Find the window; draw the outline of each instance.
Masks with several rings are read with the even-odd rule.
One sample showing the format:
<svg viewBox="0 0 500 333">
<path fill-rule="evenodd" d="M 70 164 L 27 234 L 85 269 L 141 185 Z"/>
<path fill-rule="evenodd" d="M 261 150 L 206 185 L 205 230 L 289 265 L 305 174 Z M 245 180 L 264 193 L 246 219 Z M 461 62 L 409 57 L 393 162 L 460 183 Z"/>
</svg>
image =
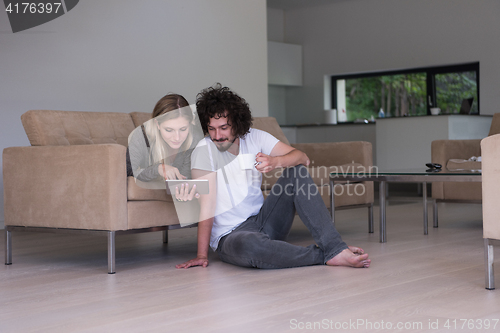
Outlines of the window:
<svg viewBox="0 0 500 333">
<path fill-rule="evenodd" d="M 332 76 L 332 108 L 338 109 L 338 122 L 353 121 L 360 119 L 372 119 L 381 116 L 390 117 L 430 115 L 430 108 L 439 107 L 442 114 L 452 114 L 459 113 L 466 106 L 462 113 L 479 114 L 479 63 L 423 68 L 392 71 L 363 73 L 338 76 Z"/>
</svg>

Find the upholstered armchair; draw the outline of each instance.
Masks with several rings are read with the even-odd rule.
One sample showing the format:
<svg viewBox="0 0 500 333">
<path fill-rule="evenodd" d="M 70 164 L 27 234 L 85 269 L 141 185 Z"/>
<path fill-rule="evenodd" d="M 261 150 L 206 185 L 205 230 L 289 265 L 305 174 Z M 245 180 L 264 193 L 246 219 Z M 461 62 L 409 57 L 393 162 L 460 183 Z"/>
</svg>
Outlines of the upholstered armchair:
<svg viewBox="0 0 500 333">
<path fill-rule="evenodd" d="M 494 260 L 493 249 L 493 244 L 495 240 L 500 240 L 500 149 L 500 134 L 486 137 L 481 141 L 482 157 L 482 168 L 483 222 L 483 235 L 485 247 L 486 286 L 486 289 L 495 289 L 494 281 L 493 260 Z"/>
<path fill-rule="evenodd" d="M 432 162 L 440 164 L 451 169 L 460 167 L 455 160 L 467 160 L 474 156 L 478 157 L 482 155 L 481 148 L 481 139 L 475 140 L 439 140 L 433 141 L 431 146 Z M 432 198 L 434 199 L 435 223 L 437 223 L 437 202 L 457 202 L 478 203 L 482 203 L 482 194 L 481 183 L 469 182 L 432 182 Z M 500 113 L 496 113 L 493 117 L 488 137 L 500 133 Z M 474 163 L 468 163 L 463 167 L 466 169 L 481 169 L 481 161 Z"/>
</svg>

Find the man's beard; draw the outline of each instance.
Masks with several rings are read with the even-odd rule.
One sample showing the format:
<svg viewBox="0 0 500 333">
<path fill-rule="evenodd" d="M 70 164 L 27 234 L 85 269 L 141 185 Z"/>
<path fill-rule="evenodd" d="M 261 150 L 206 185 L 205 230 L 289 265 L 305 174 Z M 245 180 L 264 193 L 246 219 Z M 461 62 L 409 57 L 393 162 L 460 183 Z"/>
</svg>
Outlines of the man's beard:
<svg viewBox="0 0 500 333">
<path fill-rule="evenodd" d="M 212 139 L 216 146 L 219 151 L 224 152 L 228 150 L 233 144 L 235 141 L 237 137 L 235 137 L 231 142 L 227 141 L 226 143 L 225 138 L 223 142 L 221 142 Z"/>
</svg>

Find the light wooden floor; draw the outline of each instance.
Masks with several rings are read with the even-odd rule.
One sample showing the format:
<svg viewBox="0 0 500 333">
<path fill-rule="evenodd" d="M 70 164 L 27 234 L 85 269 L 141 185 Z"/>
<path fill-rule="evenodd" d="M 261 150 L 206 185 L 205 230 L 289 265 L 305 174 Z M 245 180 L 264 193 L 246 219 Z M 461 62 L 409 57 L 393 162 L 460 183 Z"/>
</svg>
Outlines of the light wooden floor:
<svg viewBox="0 0 500 333">
<path fill-rule="evenodd" d="M 375 209 L 376 227 L 374 234 L 367 234 L 366 209 L 338 211 L 338 229 L 348 244 L 362 246 L 372 257 L 372 267 L 368 269 L 334 268 L 322 266 L 277 270 L 246 269 L 224 264 L 213 253 L 209 268 L 178 270 L 173 267 L 196 254 L 196 229 L 171 231 L 169 245 L 162 245 L 161 233 L 140 234 L 117 237 L 117 275 L 107 275 L 106 238 L 80 235 L 13 233 L 13 266 L 0 265 L 0 332 L 283 332 L 296 331 L 316 324 L 316 331 L 331 330 L 327 325 L 343 325 L 347 332 L 386 331 L 387 325 L 423 325 L 418 329 L 389 330 L 394 332 L 430 331 L 429 324 L 438 322 L 438 331 L 448 332 L 495 331 L 462 329 L 463 319 L 484 320 L 500 319 L 500 290 L 488 291 L 484 289 L 484 261 L 480 205 L 440 204 L 440 227 L 436 230 L 431 227 L 427 236 L 423 235 L 421 205 L 419 201 L 391 201 L 387 211 L 388 243 L 379 244 L 378 209 Z M 289 239 L 293 243 L 306 246 L 312 242 L 307 229 L 297 219 Z M 495 283 L 500 287 L 500 270 Z M 451 329 L 443 327 L 449 318 Z M 5 246 L 2 234 L 0 246 Z M 352 322 L 359 326 L 346 326 Z"/>
</svg>

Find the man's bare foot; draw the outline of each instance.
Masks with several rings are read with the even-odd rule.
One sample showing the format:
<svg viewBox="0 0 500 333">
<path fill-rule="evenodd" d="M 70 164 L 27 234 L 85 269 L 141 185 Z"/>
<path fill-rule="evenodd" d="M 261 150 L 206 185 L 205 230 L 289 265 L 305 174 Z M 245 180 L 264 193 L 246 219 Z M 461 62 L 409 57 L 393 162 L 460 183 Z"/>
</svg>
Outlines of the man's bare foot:
<svg viewBox="0 0 500 333">
<path fill-rule="evenodd" d="M 357 247 L 349 246 L 349 248 L 344 250 L 340 253 L 331 259 L 326 262 L 326 265 L 333 266 L 344 266 L 360 268 L 369 268 L 371 261 L 368 257 L 368 254 L 364 254 L 363 249 Z"/>
<path fill-rule="evenodd" d="M 364 250 L 361 248 L 353 246 L 348 246 L 348 247 L 354 254 L 358 254 L 359 255 L 364 254 Z"/>
</svg>

